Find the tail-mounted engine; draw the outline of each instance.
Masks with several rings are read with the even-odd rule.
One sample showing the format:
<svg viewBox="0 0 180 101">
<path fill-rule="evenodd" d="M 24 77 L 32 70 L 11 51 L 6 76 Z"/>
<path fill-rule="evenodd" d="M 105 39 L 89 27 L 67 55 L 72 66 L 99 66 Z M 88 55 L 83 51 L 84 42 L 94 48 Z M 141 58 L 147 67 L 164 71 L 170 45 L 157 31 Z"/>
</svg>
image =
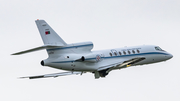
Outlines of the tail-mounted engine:
<svg viewBox="0 0 180 101">
<path fill-rule="evenodd" d="M 76 61 L 80 61 L 91 62 L 98 62 L 102 60 L 103 59 L 103 55 L 101 54 L 88 54 L 81 57 L 81 58 L 76 60 Z"/>
</svg>

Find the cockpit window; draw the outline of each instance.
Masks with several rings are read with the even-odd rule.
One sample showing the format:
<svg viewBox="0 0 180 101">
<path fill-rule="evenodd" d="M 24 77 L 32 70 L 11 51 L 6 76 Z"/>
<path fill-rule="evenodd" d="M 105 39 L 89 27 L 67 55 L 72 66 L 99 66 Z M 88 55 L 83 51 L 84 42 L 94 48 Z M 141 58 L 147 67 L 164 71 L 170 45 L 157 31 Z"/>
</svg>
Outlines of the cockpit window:
<svg viewBox="0 0 180 101">
<path fill-rule="evenodd" d="M 155 47 L 155 49 L 159 51 L 164 51 L 159 47 Z"/>
</svg>

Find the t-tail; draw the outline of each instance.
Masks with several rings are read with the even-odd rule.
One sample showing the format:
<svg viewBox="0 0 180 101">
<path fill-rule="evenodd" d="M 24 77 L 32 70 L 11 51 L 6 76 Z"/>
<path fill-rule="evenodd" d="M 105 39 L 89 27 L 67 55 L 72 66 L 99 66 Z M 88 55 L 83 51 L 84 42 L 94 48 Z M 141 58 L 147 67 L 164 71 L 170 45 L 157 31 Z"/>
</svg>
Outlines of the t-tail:
<svg viewBox="0 0 180 101">
<path fill-rule="evenodd" d="M 62 47 L 67 46 L 67 43 L 53 30 L 48 24 L 48 23 L 43 20 L 37 20 L 35 21 L 39 31 L 44 44 L 43 46 L 38 47 L 31 49 L 19 52 L 12 54 L 13 55 L 18 55 L 31 52 L 44 49 L 48 49 Z"/>
<path fill-rule="evenodd" d="M 42 39 L 44 43 L 44 45 L 52 45 L 63 46 L 67 45 L 65 41 L 47 24 L 49 23 L 47 23 L 43 20 L 37 20 L 35 21 L 39 31 Z"/>
</svg>

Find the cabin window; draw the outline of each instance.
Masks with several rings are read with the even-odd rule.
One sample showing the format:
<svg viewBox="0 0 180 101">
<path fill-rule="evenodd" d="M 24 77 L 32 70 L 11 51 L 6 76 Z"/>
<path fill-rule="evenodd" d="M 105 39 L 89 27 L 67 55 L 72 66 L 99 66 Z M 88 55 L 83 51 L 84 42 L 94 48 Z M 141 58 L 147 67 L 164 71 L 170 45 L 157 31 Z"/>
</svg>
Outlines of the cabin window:
<svg viewBox="0 0 180 101">
<path fill-rule="evenodd" d="M 132 52 L 128 51 L 129 54 L 132 54 L 130 53 Z"/>
<path fill-rule="evenodd" d="M 132 53 L 135 54 L 135 52 L 136 51 L 132 50 Z"/>
<path fill-rule="evenodd" d="M 123 51 L 123 54 L 126 55 L 126 53 L 127 52 Z"/>
<path fill-rule="evenodd" d="M 122 55 L 121 51 L 120 53 L 119 51 L 119 55 Z"/>
<path fill-rule="evenodd" d="M 137 48 L 137 53 L 141 53 L 140 52 Z"/>
<path fill-rule="evenodd" d="M 114 55 L 117 56 L 117 54 L 118 53 L 114 52 Z"/>
<path fill-rule="evenodd" d="M 111 57 L 112 55 L 112 53 L 108 53 L 110 54 Z"/>
</svg>

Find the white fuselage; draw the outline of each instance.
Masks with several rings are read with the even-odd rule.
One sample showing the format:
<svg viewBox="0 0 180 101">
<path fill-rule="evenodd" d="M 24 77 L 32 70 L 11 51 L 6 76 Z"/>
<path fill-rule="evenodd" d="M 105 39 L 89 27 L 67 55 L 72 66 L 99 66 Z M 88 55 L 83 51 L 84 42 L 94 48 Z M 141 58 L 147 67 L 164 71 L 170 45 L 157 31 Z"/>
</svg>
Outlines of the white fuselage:
<svg viewBox="0 0 180 101">
<path fill-rule="evenodd" d="M 61 54 L 63 55 L 57 55 L 49 58 L 43 61 L 45 66 L 49 66 L 54 68 L 66 70 L 71 71 L 87 71 L 91 72 L 95 71 L 99 68 L 105 66 L 121 62 L 122 61 L 123 62 L 127 60 L 131 59 L 135 57 L 144 57 L 145 59 L 132 65 L 132 66 L 136 65 L 140 65 L 154 63 L 168 60 L 168 59 L 172 58 L 172 55 L 169 53 L 165 51 L 154 48 L 159 46 L 148 45 L 131 47 L 127 47 L 114 49 L 110 49 L 97 51 L 91 51 L 87 53 L 80 53 L 72 52 L 73 51 L 75 51 L 74 47 L 75 48 L 79 47 L 80 45 L 78 46 L 70 46 L 62 48 L 59 48 L 51 50 L 46 50 L 52 53 L 50 54 L 56 54 L 56 50 L 58 53 L 60 50 L 65 52 L 70 51 L 71 53 Z M 75 61 L 81 58 L 83 56 L 85 57 L 85 61 Z M 114 68 L 117 69 L 121 69 L 119 68 Z"/>
</svg>

